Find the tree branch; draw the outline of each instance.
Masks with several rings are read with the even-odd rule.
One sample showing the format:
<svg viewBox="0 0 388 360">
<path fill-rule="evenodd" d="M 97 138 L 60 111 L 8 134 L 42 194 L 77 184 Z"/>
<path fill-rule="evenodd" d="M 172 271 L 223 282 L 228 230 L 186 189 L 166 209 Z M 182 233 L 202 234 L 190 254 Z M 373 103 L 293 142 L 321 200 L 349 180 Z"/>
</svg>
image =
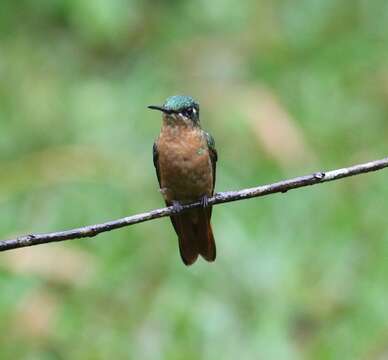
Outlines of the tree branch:
<svg viewBox="0 0 388 360">
<path fill-rule="evenodd" d="M 293 189 L 322 183 L 378 170 L 388 167 L 388 156 L 386 158 L 345 168 L 324 172 L 318 172 L 313 174 L 286 180 L 270 184 L 237 191 L 220 192 L 213 197 L 209 199 L 208 204 L 213 205 L 263 196 L 276 193 L 284 193 Z M 196 202 L 188 205 L 183 206 L 181 211 L 177 212 L 173 212 L 173 207 L 162 208 L 139 214 L 107 222 L 64 231 L 42 234 L 31 234 L 7 240 L 0 241 L 0 251 L 4 251 L 17 248 L 47 243 L 87 237 L 93 237 L 101 233 L 154 219 L 168 216 L 202 206 L 200 202 Z"/>
</svg>

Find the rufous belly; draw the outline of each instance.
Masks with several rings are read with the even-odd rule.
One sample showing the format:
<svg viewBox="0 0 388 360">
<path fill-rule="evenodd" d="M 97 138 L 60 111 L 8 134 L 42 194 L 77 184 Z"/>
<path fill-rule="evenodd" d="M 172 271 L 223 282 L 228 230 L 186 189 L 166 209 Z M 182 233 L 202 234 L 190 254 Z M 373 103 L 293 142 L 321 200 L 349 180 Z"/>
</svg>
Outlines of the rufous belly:
<svg viewBox="0 0 388 360">
<path fill-rule="evenodd" d="M 159 166 L 161 181 L 161 191 L 166 201 L 170 202 L 174 201 L 187 202 L 198 200 L 204 195 L 211 196 L 212 194 L 213 181 L 212 166 L 206 139 L 202 134 L 202 130 L 198 128 L 192 128 L 164 126 L 158 140 Z"/>
</svg>

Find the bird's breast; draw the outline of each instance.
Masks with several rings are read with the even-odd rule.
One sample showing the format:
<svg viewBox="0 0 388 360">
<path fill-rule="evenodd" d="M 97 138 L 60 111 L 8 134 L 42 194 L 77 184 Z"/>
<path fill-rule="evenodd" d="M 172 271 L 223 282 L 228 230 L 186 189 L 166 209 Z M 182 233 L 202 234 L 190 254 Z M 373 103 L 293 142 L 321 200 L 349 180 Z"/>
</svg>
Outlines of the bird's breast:
<svg viewBox="0 0 388 360">
<path fill-rule="evenodd" d="M 164 196 L 167 201 L 194 201 L 205 195 L 211 196 L 213 191 L 213 182 L 212 165 L 206 140 L 202 133 L 202 130 L 197 128 L 188 128 L 176 126 L 164 126 L 158 140 L 159 165 L 161 181 L 161 189 Z"/>
</svg>

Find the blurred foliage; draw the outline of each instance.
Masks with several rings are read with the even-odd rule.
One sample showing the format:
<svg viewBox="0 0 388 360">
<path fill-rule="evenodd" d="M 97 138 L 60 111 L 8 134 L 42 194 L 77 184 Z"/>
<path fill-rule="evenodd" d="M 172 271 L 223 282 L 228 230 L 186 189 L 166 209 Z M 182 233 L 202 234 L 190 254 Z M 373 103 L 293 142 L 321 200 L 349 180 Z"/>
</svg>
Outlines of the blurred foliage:
<svg viewBox="0 0 388 360">
<path fill-rule="evenodd" d="M 197 1 L 81 0 L 3 0 L 0 5 L 0 238 L 26 233 L 53 231 L 104 221 L 162 206 L 151 158 L 151 146 L 160 126 L 158 115 L 145 110 L 148 104 L 161 103 L 167 96 L 178 93 L 192 94 L 201 104 L 202 123 L 215 137 L 219 153 L 217 190 L 239 189 L 323 169 L 339 167 L 386 156 L 388 129 L 388 2 L 359 0 L 246 1 L 238 3 L 230 0 Z M 146 223 L 88 239 L 3 253 L 0 262 L 0 358 L 5 359 L 301 359 L 382 359 L 388 357 L 388 286 L 387 173 L 381 172 L 290 193 L 215 207 L 213 220 L 219 255 L 215 264 L 198 263 L 186 269 L 179 258 L 176 238 L 168 219 Z"/>
</svg>

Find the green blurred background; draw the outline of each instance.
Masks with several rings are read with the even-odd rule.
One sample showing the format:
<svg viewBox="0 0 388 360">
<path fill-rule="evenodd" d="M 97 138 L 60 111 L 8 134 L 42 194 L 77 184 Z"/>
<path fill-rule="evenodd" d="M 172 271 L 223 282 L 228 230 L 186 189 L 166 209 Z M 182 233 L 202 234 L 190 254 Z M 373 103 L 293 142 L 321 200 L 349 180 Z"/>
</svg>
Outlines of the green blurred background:
<svg viewBox="0 0 388 360">
<path fill-rule="evenodd" d="M 160 116 L 145 109 L 148 104 L 159 104 L 172 94 L 190 94 L 201 103 L 202 125 L 214 135 L 219 154 L 217 191 L 249 187 L 324 169 L 331 169 L 387 156 L 388 125 L 388 3 L 384 0 L 214 1 L 65 0 L 1 0 L 0 13 L 0 239 L 22 234 L 60 230 L 122 217 L 162 206 L 152 162 L 151 147 L 160 127 Z M 179 257 L 176 237 L 168 219 L 156 220 L 87 239 L 35 247 L 0 254 L 0 359 L 388 359 L 388 284 L 387 175 L 384 171 L 279 195 L 217 206 L 212 214 L 219 255 L 214 265 L 200 261 L 186 269 Z"/>
</svg>

